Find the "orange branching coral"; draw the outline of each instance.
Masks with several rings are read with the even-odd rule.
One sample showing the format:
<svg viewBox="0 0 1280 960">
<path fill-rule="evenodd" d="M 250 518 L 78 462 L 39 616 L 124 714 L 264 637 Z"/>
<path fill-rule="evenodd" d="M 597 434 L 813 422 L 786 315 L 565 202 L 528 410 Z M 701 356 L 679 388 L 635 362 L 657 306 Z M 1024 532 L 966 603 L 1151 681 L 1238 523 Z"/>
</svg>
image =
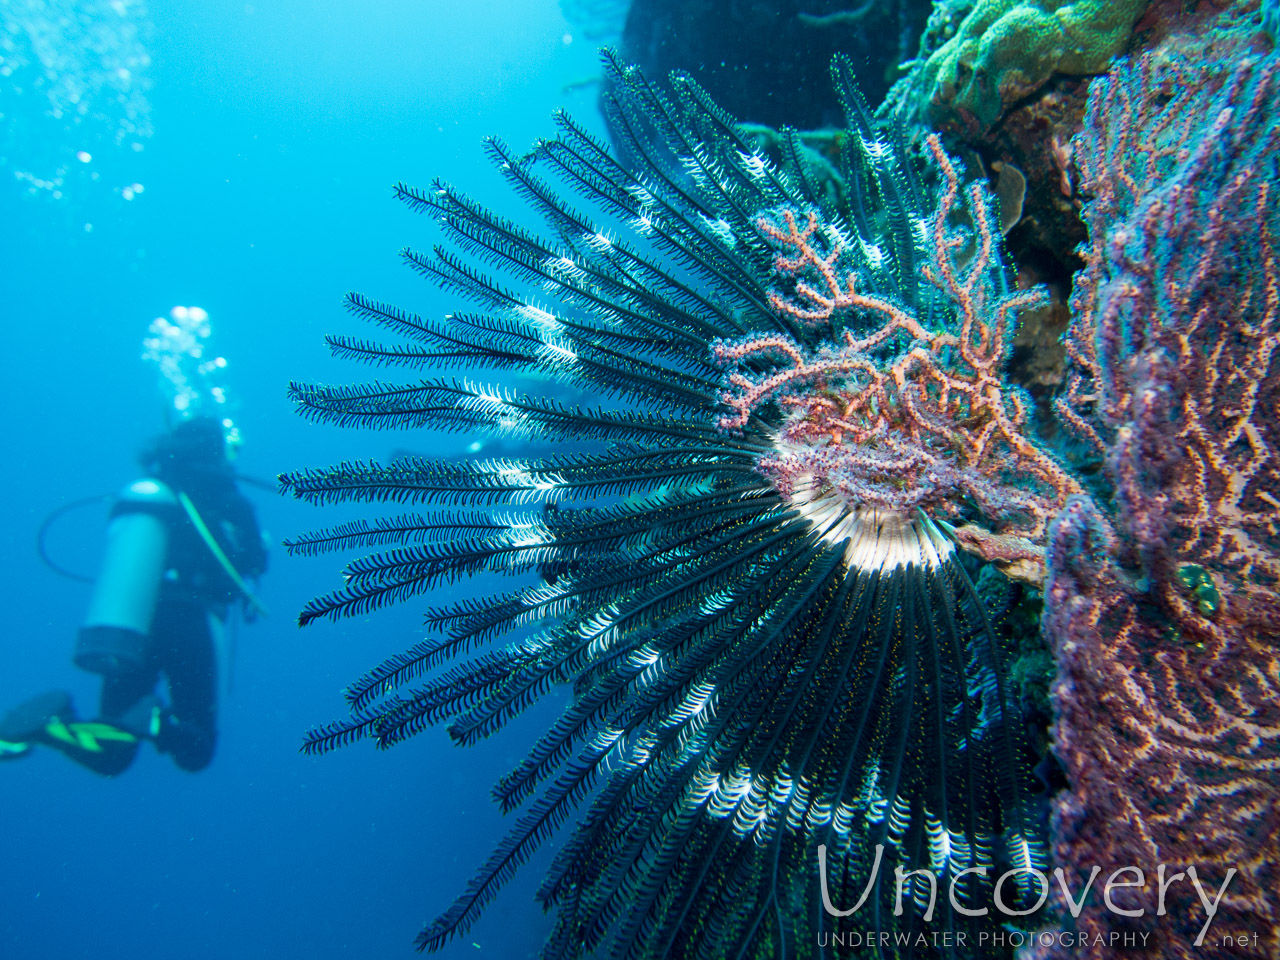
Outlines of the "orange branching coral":
<svg viewBox="0 0 1280 960">
<path fill-rule="evenodd" d="M 984 524 L 960 542 L 989 558 L 1008 561 L 1035 554 L 1049 522 L 1070 495 L 1081 492 L 1076 480 L 1030 438 L 1028 400 L 1005 381 L 1004 368 L 1019 313 L 1045 301 L 1042 289 L 1005 291 L 990 199 L 978 183 L 962 188 L 958 174 L 935 136 L 926 141 L 943 185 L 933 219 L 915 224 L 925 240 L 927 262 L 920 269 L 943 305 L 928 317 L 886 297 L 860 292 L 859 276 L 849 256 L 850 241 L 811 211 L 801 214 L 787 208 L 758 220 L 757 227 L 778 251 L 775 268 L 788 289 L 771 293 L 772 309 L 826 338 L 826 345 L 812 350 L 778 334 L 716 344 L 715 357 L 734 366 L 722 400 L 733 412 L 720 419 L 722 429 L 741 428 L 759 405 L 772 401 L 789 414 L 778 441 L 778 456 L 761 462 L 784 491 L 802 481 L 833 488 L 849 503 L 903 514 L 920 507 L 937 516 L 957 517 L 975 506 Z"/>
</svg>

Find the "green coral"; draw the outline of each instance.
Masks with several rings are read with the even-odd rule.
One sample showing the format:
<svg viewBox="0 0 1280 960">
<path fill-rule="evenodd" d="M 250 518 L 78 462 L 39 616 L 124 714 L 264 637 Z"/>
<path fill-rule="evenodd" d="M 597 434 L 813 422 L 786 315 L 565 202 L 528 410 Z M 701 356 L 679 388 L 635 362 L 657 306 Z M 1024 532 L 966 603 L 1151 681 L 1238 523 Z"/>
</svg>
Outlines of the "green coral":
<svg viewBox="0 0 1280 960">
<path fill-rule="evenodd" d="M 1195 564 L 1187 564 L 1178 568 L 1177 573 L 1178 579 L 1195 602 L 1198 610 L 1203 617 L 1212 618 L 1218 611 L 1221 605 L 1221 596 L 1211 574 L 1202 567 Z"/>
<path fill-rule="evenodd" d="M 1035 91 L 1055 73 L 1079 75 L 1104 72 L 1110 59 L 1122 51 L 1137 19 L 1148 4 L 1146 0 L 979 0 L 951 39 L 929 57 L 923 73 L 924 109 L 929 121 L 937 126 L 962 125 L 984 129 L 994 124 L 1008 105 Z"/>
</svg>

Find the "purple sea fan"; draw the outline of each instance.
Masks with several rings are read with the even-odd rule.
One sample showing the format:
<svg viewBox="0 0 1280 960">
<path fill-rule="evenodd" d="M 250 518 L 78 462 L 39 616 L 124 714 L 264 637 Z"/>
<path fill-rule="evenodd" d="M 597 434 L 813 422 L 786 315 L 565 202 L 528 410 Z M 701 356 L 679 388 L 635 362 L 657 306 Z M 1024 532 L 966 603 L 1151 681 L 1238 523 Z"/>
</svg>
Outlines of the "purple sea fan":
<svg viewBox="0 0 1280 960">
<path fill-rule="evenodd" d="M 1274 364 L 1280 340 L 1280 259 L 1277 255 L 1280 59 L 1248 55 L 1246 35 L 1209 31 L 1204 39 L 1172 38 L 1160 52 L 1120 66 L 1093 84 L 1083 130 L 1074 143 L 1090 236 L 1072 302 L 1074 317 L 1067 348 L 1075 367 L 1058 411 L 1107 462 L 1117 509 L 1111 519 L 1083 501 L 1074 502 L 1051 531 L 1044 625 L 1058 659 L 1055 740 L 1072 788 L 1057 805 L 1055 858 L 1080 882 L 1096 863 L 1106 871 L 1130 865 L 1143 870 L 1149 883 L 1134 900 L 1142 916 L 1120 916 L 1094 895 L 1075 925 L 1089 935 L 1142 930 L 1159 957 L 1275 956 L 1280 880 L 1280 659 L 1277 655 L 1280 570 L 1280 381 Z M 1170 886 L 1159 917 L 1156 873 L 1163 862 L 1171 874 L 1193 864 L 1211 897 L 1234 869 L 1211 930 L 1201 939 L 1207 914 L 1188 880 Z M 1085 955 L 1111 957 L 1111 948 L 1092 944 Z"/>
</svg>

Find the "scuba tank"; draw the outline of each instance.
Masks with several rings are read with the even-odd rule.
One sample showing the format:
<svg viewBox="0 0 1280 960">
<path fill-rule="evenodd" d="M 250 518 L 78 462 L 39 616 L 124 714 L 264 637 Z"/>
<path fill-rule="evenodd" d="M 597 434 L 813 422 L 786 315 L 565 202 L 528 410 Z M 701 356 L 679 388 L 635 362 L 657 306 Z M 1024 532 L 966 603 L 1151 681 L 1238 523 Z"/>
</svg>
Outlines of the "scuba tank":
<svg viewBox="0 0 1280 960">
<path fill-rule="evenodd" d="M 77 667 L 107 676 L 145 663 L 150 631 L 164 575 L 170 534 L 164 515 L 180 509 L 177 497 L 165 484 L 146 478 L 127 486 L 118 499 L 108 526 L 106 551 L 82 628 L 78 635 L 74 659 Z"/>
<path fill-rule="evenodd" d="M 199 584 L 179 580 L 189 573 L 193 538 L 188 535 L 183 515 L 195 533 L 195 551 L 202 541 L 218 567 L 252 607 L 263 610 L 184 490 L 190 487 L 207 488 L 212 479 L 236 497 L 228 456 L 240 434 L 222 409 L 227 397 L 220 381 L 227 361 L 207 351 L 206 341 L 213 331 L 206 311 L 198 307 L 175 306 L 166 317 L 154 319 L 143 342 L 144 359 L 156 363 L 180 420 L 142 455 L 141 461 L 150 478 L 131 483 L 118 497 L 109 517 L 105 557 L 77 643 L 73 661 L 81 668 L 106 676 L 147 664 L 149 640 L 162 589 L 197 590 L 193 601 L 207 612 L 227 606 L 225 598 L 198 596 Z M 257 535 L 252 510 L 245 502 L 242 512 Z M 256 575 L 265 564 L 265 555 L 251 572 Z"/>
</svg>

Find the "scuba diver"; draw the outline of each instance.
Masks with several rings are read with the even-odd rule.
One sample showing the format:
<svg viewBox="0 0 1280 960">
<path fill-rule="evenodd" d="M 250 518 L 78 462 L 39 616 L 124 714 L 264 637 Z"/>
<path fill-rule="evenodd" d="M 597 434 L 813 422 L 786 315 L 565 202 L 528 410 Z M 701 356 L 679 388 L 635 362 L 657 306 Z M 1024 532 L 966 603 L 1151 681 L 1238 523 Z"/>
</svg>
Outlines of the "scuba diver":
<svg viewBox="0 0 1280 960">
<path fill-rule="evenodd" d="M 98 715 L 92 720 L 77 719 L 68 692 L 52 691 L 36 697 L 0 718 L 0 760 L 21 758 L 40 746 L 57 750 L 96 773 L 111 776 L 123 772 L 132 762 L 142 741 L 149 740 L 183 770 L 198 771 L 209 765 L 216 745 L 216 636 L 235 602 L 261 610 L 244 580 L 265 572 L 266 552 L 253 508 L 237 487 L 222 422 L 208 415 L 183 420 L 153 443 L 139 459 L 145 476 L 120 492 L 110 512 L 105 556 L 75 648 L 74 663 L 103 677 Z M 167 680 L 168 704 L 156 695 L 161 675 Z"/>
</svg>

